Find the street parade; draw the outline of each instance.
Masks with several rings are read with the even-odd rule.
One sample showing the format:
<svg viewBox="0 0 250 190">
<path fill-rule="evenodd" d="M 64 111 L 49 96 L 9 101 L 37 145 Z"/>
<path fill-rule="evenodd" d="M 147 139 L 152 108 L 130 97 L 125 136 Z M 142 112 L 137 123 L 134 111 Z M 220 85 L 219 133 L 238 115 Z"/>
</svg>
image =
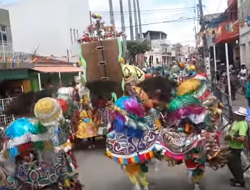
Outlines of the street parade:
<svg viewBox="0 0 250 190">
<path fill-rule="evenodd" d="M 0 0 L 0 190 L 146 190 L 169 189 L 202 190 L 223 189 L 232 190 L 238 188 L 249 189 L 250 180 L 250 76 L 249 72 L 250 30 L 250 0 L 220 0 L 167 1 L 155 0 L 90 0 L 51 1 L 45 0 Z"/>
<path fill-rule="evenodd" d="M 72 78 L 75 86 L 69 87 L 61 87 L 57 90 L 53 89 L 45 89 L 36 93 L 25 93 L 19 96 L 9 104 L 5 110 L 6 114 L 13 114 L 17 117 L 7 128 L 1 130 L 2 140 L 0 157 L 1 163 L 0 172 L 1 190 L 24 190 L 53 189 L 80 190 L 84 189 L 84 181 L 79 181 L 78 165 L 85 160 L 76 160 L 74 153 L 74 143 L 88 139 L 90 149 L 95 152 L 95 137 L 105 138 L 106 146 L 103 150 L 107 159 L 115 163 L 124 170 L 134 190 L 148 190 L 150 186 L 147 175 L 149 171 L 148 166 L 152 161 L 163 162 L 170 167 L 185 165 L 189 175 L 190 183 L 198 185 L 206 174 L 205 168 L 210 168 L 214 170 L 219 170 L 226 166 L 230 151 L 229 147 L 220 144 L 221 135 L 218 129 L 221 120 L 223 105 L 212 92 L 206 72 L 198 69 L 194 59 L 187 64 L 175 62 L 169 70 L 165 70 L 157 76 L 137 66 L 129 64 L 122 56 L 122 45 L 119 39 L 124 33 L 115 31 L 114 27 L 104 25 L 100 14 L 93 14 L 94 24 L 90 26 L 79 41 L 81 49 L 80 57 L 83 74 Z M 169 75 L 165 76 L 166 71 Z"/>
</svg>

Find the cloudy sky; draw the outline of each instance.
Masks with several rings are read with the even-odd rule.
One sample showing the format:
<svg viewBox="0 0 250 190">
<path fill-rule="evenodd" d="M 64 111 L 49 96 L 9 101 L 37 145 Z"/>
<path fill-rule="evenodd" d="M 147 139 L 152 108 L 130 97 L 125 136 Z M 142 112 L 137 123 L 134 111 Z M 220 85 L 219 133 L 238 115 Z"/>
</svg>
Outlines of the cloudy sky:
<svg viewBox="0 0 250 190">
<path fill-rule="evenodd" d="M 185 44 L 194 44 L 194 22 L 198 23 L 197 22 L 197 18 L 193 19 L 195 14 L 194 11 L 195 4 L 197 4 L 198 0 L 140 0 L 142 27 L 142 31 L 153 30 L 157 30 L 162 31 L 168 34 L 168 39 L 174 43 L 179 42 Z M 109 7 L 108 0 L 89 0 L 90 10 L 94 13 L 100 13 L 107 24 L 110 22 L 109 13 Z M 210 14 L 223 11 L 227 8 L 227 0 L 203 0 L 204 8 L 204 14 Z M 115 20 L 117 29 L 120 30 L 120 18 L 121 16 L 119 12 L 120 8 L 119 4 L 119 0 L 113 0 L 114 11 L 115 15 Z M 126 27 L 126 32 L 129 37 L 130 30 L 129 32 L 128 10 L 128 5 L 127 0 L 123 0 L 124 4 L 124 8 Z M 19 0 L 0 0 L 0 6 L 7 4 L 13 4 Z"/>
<path fill-rule="evenodd" d="M 196 3 L 197 5 L 198 0 L 140 0 L 142 27 L 142 31 L 153 30 L 165 31 L 168 35 L 168 39 L 174 43 L 179 42 L 184 43 L 194 43 L 194 8 Z M 109 7 L 108 0 L 89 0 L 90 10 L 95 13 L 100 13 L 108 24 L 110 22 L 109 15 Z M 226 10 L 227 4 L 227 0 L 203 0 L 204 7 L 204 14 L 210 14 Z M 116 25 L 120 30 L 120 25 L 119 0 L 113 0 L 115 15 L 115 19 Z M 124 2 L 124 7 L 126 27 L 126 32 L 129 37 L 130 29 L 129 31 L 128 9 L 128 5 L 127 0 L 123 0 Z M 197 23 L 197 17 L 195 22 Z"/>
</svg>

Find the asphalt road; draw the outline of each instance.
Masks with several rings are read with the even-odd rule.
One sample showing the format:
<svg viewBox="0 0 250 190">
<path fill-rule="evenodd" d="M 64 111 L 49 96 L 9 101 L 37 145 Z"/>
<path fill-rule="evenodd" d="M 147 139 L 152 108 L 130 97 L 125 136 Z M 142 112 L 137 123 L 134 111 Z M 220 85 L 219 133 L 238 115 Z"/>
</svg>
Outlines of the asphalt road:
<svg viewBox="0 0 250 190">
<path fill-rule="evenodd" d="M 85 190 L 128 190 L 132 189 L 131 183 L 126 175 L 119 165 L 114 162 L 108 158 L 104 154 L 104 149 L 96 149 L 92 150 L 88 150 L 78 151 L 75 154 L 78 161 L 80 177 L 80 181 L 85 185 Z M 184 165 L 172 167 L 168 167 L 166 162 L 165 161 L 159 162 L 158 166 L 159 170 L 155 172 L 155 167 L 150 165 L 148 176 L 150 183 L 150 189 L 155 190 L 169 189 L 184 190 L 190 190 L 194 188 L 187 183 L 186 176 L 186 169 Z M 216 189 L 223 190 L 234 190 L 239 188 L 234 188 L 230 187 L 229 182 L 230 175 L 226 167 L 217 171 L 214 171 L 207 168 L 206 175 L 201 185 L 201 190 L 212 190 Z"/>
<path fill-rule="evenodd" d="M 128 178 L 124 172 L 119 165 L 115 163 L 104 155 L 104 147 L 99 147 L 98 149 L 90 150 L 78 150 L 75 154 L 78 161 L 80 177 L 81 182 L 85 185 L 85 190 L 131 190 L 132 186 Z M 168 167 L 166 162 L 164 161 L 158 164 L 159 171 L 155 171 L 155 167 L 150 165 L 148 176 L 151 190 L 169 190 L 173 189 L 178 190 L 193 190 L 194 188 L 187 183 L 186 174 L 186 169 L 184 165 L 173 167 Z M 229 179 L 231 176 L 226 166 L 225 168 L 214 171 L 208 168 L 206 171 L 204 180 L 202 181 L 200 190 L 232 190 L 243 189 L 239 188 L 231 187 L 229 183 Z M 237 100 L 233 102 L 233 111 L 237 110 L 239 106 L 246 107 L 247 103 L 245 98 L 241 95 L 237 93 Z M 250 189 L 249 184 L 246 189 Z"/>
</svg>

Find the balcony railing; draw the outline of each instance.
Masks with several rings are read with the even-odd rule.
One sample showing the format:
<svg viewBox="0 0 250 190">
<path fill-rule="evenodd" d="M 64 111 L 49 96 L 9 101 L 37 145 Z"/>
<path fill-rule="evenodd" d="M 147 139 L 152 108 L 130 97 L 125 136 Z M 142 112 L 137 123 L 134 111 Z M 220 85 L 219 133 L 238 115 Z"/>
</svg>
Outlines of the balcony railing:
<svg viewBox="0 0 250 190">
<path fill-rule="evenodd" d="M 1 43 L 0 46 L 0 69 L 15 69 L 20 68 L 18 69 L 29 68 L 33 68 L 32 57 L 32 55 L 28 53 L 20 52 L 14 52 L 13 49 L 12 43 Z"/>
</svg>

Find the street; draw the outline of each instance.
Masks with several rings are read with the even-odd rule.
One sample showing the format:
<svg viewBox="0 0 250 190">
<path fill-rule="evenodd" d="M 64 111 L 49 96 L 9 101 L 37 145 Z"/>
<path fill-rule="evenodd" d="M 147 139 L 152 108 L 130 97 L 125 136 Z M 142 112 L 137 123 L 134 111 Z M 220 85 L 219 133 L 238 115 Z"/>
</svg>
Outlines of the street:
<svg viewBox="0 0 250 190">
<path fill-rule="evenodd" d="M 85 190 L 128 190 L 132 189 L 129 179 L 119 165 L 105 156 L 104 153 L 105 149 L 104 148 L 97 148 L 93 150 L 79 150 L 75 153 L 78 161 L 80 177 L 81 182 L 85 185 Z M 150 165 L 148 176 L 150 183 L 150 189 L 158 190 L 162 189 L 166 189 L 189 190 L 194 189 L 187 183 L 186 176 L 186 169 L 184 165 L 172 167 L 168 167 L 167 162 L 163 161 L 158 164 L 159 171 L 155 171 L 155 167 Z M 208 168 L 205 174 L 205 177 L 201 185 L 201 190 L 212 190 L 216 189 L 225 190 L 232 190 L 237 188 L 230 187 L 229 180 L 231 176 L 226 166 L 225 168 L 214 171 Z M 237 95 L 237 100 L 233 102 L 233 110 L 237 109 L 237 107 L 242 106 L 246 107 L 246 103 L 245 98 L 241 95 Z"/>
<path fill-rule="evenodd" d="M 93 150 L 88 150 L 80 151 L 76 152 L 76 157 L 78 161 L 79 166 L 80 178 L 81 182 L 85 185 L 85 190 L 128 190 L 132 189 L 129 179 L 119 165 L 114 162 L 105 156 L 103 149 L 97 149 Z M 172 167 L 168 167 L 167 162 L 163 161 L 158 164 L 159 171 L 155 171 L 154 166 L 150 166 L 148 177 L 151 184 L 150 189 L 158 190 L 163 189 L 191 190 L 192 188 L 186 181 L 186 169 L 184 165 Z M 236 189 L 229 186 L 229 180 L 230 176 L 226 167 L 217 171 L 214 171 L 210 169 L 207 170 L 205 179 L 204 179 L 201 190 L 212 190 L 216 189 L 225 190 L 231 190 Z"/>
</svg>

